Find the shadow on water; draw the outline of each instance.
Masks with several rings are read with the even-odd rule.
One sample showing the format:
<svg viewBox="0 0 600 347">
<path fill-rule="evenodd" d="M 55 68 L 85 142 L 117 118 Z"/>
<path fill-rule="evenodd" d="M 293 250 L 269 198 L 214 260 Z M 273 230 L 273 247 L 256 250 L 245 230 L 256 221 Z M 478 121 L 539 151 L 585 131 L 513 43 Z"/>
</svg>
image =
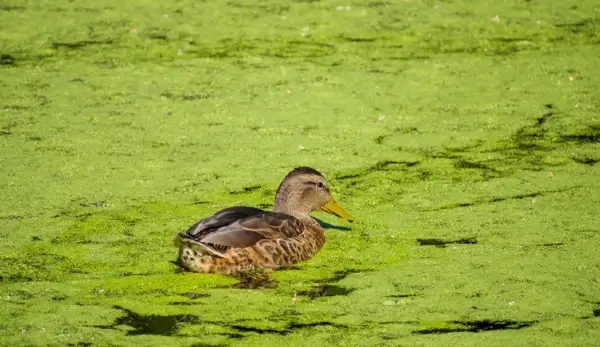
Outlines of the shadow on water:
<svg viewBox="0 0 600 347">
<path fill-rule="evenodd" d="M 418 330 L 413 333 L 418 334 L 439 334 L 461 332 L 478 332 L 500 330 L 515 330 L 529 327 L 538 322 L 532 321 L 526 321 L 522 322 L 505 320 L 491 321 L 493 320 L 479 320 L 475 321 L 452 321 L 448 323 L 455 325 L 454 327 L 434 328 Z"/>
<path fill-rule="evenodd" d="M 354 291 L 354 289 L 345 288 L 345 287 L 327 284 L 323 284 L 325 285 L 320 285 L 316 286 L 309 290 L 303 291 L 298 292 L 298 295 L 305 296 L 311 299 L 316 299 L 321 297 L 330 296 L 345 296 Z"/>
<path fill-rule="evenodd" d="M 122 310 L 125 314 L 115 319 L 114 323 L 107 325 L 95 325 L 92 327 L 103 329 L 111 329 L 120 330 L 116 328 L 123 325 L 134 329 L 126 331 L 126 335 L 148 335 L 175 336 L 184 323 L 193 324 L 200 324 L 200 316 L 186 314 L 172 315 L 144 315 L 136 313 L 120 306 L 112 306 L 116 309 Z M 284 327 L 279 329 L 255 327 L 250 324 L 246 325 L 236 324 L 228 324 L 224 322 L 210 321 L 202 321 L 202 324 L 219 326 L 233 330 L 232 332 L 221 333 L 218 335 L 224 335 L 233 339 L 242 339 L 248 336 L 248 333 L 286 335 L 301 330 L 324 326 L 329 327 L 347 329 L 349 326 L 326 321 L 320 321 L 309 323 L 299 323 L 291 321 Z"/>
<path fill-rule="evenodd" d="M 389 295 L 385 297 L 394 298 L 406 298 L 419 296 L 416 294 L 392 294 L 394 295 Z"/>
<path fill-rule="evenodd" d="M 168 315 L 144 315 L 136 313 L 120 306 L 112 306 L 116 309 L 123 311 L 124 315 L 117 317 L 113 323 L 108 325 L 94 325 L 95 328 L 120 330 L 118 326 L 127 326 L 133 329 L 126 330 L 126 335 L 149 335 L 172 336 L 177 335 L 183 324 L 197 324 L 201 323 L 199 316 L 186 314 Z M 224 322 L 208 321 L 202 321 L 203 325 L 214 325 L 233 330 L 225 333 L 218 333 L 233 339 L 242 339 L 247 337 L 251 334 L 271 334 L 283 336 L 302 330 L 318 327 L 330 327 L 336 329 L 349 329 L 348 325 L 334 323 L 327 321 L 320 321 L 308 323 L 298 323 L 291 320 L 283 328 L 267 328 L 254 326 L 249 322 L 243 325 L 239 323 L 229 324 Z M 414 331 L 413 334 L 440 334 L 460 332 L 479 332 L 499 330 L 516 330 L 532 326 L 537 321 L 485 320 L 478 320 L 474 321 L 449 321 L 446 327 L 422 329 Z M 327 290 L 346 292 L 346 289 L 329 285 Z M 593 311 L 595 316 L 600 315 L 600 308 Z M 418 322 L 410 321 L 403 324 L 414 324 Z M 367 324 L 361 327 L 366 328 L 371 324 Z M 393 324 L 399 324 L 396 320 Z"/>
<path fill-rule="evenodd" d="M 312 218 L 318 222 L 323 229 L 333 229 L 338 230 L 349 231 L 352 229 L 351 228 L 343 226 L 334 225 L 326 222 L 322 220 L 315 217 L 310 217 Z"/>
<path fill-rule="evenodd" d="M 347 186 L 352 186 L 357 184 L 362 181 L 366 180 L 369 175 L 375 173 L 389 172 L 400 173 L 406 173 L 412 170 L 417 171 L 416 168 L 420 163 L 417 161 L 407 161 L 383 160 L 369 166 L 342 174 L 337 175 L 334 179 Z M 375 141 L 383 141 L 381 139 L 377 140 Z"/>
<path fill-rule="evenodd" d="M 317 282 L 324 283 L 338 282 L 353 274 L 369 272 L 374 271 L 371 269 L 358 269 L 354 268 L 356 269 L 350 269 L 338 270 L 334 272 L 332 276 L 324 278 Z"/>
<path fill-rule="evenodd" d="M 232 195 L 246 194 L 251 193 L 255 191 L 259 190 L 263 188 L 261 185 L 255 185 L 251 186 L 245 187 L 240 190 L 234 191 L 230 191 L 229 194 Z"/>
<path fill-rule="evenodd" d="M 118 318 L 110 325 L 94 325 L 93 327 L 104 329 L 114 329 L 120 325 L 125 325 L 133 328 L 133 330 L 129 330 L 125 333 L 128 335 L 150 335 L 173 336 L 179 331 L 181 323 L 197 323 L 199 320 L 199 316 L 186 314 L 170 315 L 153 315 L 155 314 L 145 315 L 139 314 L 120 306 L 113 306 L 113 308 L 123 311 L 126 314 Z"/>
<path fill-rule="evenodd" d="M 210 294 L 206 293 L 200 293 L 186 292 L 181 294 L 181 296 L 183 296 L 191 300 L 202 298 L 210 297 Z"/>
<path fill-rule="evenodd" d="M 206 293 L 200 293 L 187 292 L 180 294 L 180 295 L 189 299 L 189 301 L 173 301 L 168 303 L 169 305 L 180 306 L 186 306 L 203 305 L 207 303 L 195 299 L 205 298 L 210 297 L 210 294 Z"/>
<path fill-rule="evenodd" d="M 205 305 L 205 303 L 199 302 L 195 302 L 177 301 L 172 301 L 174 302 L 169 302 L 168 305 L 175 306 L 192 306 Z"/>
<path fill-rule="evenodd" d="M 348 276 L 352 274 L 367 272 L 373 271 L 370 269 L 347 269 L 335 271 L 330 277 L 323 278 L 315 281 L 316 283 L 311 289 L 298 292 L 297 295 L 305 296 L 311 299 L 315 299 L 328 296 L 345 296 L 353 292 L 355 289 L 332 284 L 332 283 L 336 283 L 344 279 Z"/>
<path fill-rule="evenodd" d="M 450 244 L 478 244 L 476 237 L 468 237 L 470 238 L 465 238 L 453 240 L 431 239 L 422 239 L 418 238 L 416 240 L 420 246 L 434 246 L 439 248 L 443 248 Z"/>
<path fill-rule="evenodd" d="M 572 157 L 573 161 L 578 162 L 576 163 L 592 166 L 599 162 L 600 160 L 595 158 L 584 156 L 580 156 L 578 157 Z"/>
<path fill-rule="evenodd" d="M 574 186 L 553 190 L 541 191 L 529 193 L 525 193 L 508 196 L 502 196 L 494 197 L 490 199 L 485 199 L 477 200 L 470 202 L 460 203 L 442 206 L 435 208 L 422 210 L 425 211 L 434 211 L 457 208 L 470 207 L 485 204 L 490 204 L 498 202 L 508 201 L 513 200 L 522 200 L 528 198 L 534 198 L 540 196 L 544 196 L 549 194 L 558 193 L 564 192 L 581 188 L 581 185 L 574 185 Z"/>
<path fill-rule="evenodd" d="M 592 317 L 600 317 L 600 302 L 595 302 L 596 308 L 593 309 L 592 313 Z"/>
<path fill-rule="evenodd" d="M 430 334 L 439 334 L 459 332 L 471 332 L 475 333 L 487 331 L 506 330 L 516 330 L 529 327 L 538 322 L 535 321 L 519 321 L 499 320 L 495 321 L 489 320 L 479 320 L 477 321 L 452 321 L 447 323 L 453 325 L 452 327 L 417 330 L 412 333 L 421 335 Z M 327 327 L 340 330 L 340 329 L 347 330 L 350 326 L 327 321 L 320 321 L 309 323 L 298 323 L 291 321 L 285 327 L 277 329 L 271 328 L 256 327 L 249 324 L 242 325 L 240 324 L 219 324 L 219 326 L 226 327 L 234 331 L 224 334 L 232 338 L 239 339 L 247 337 L 251 334 L 267 334 L 285 336 L 291 333 L 296 333 L 300 331 L 308 333 L 307 329 L 322 327 Z M 418 324 L 418 322 L 412 321 L 401 322 L 395 321 L 393 322 L 380 322 L 377 324 Z M 372 323 L 367 323 L 357 326 L 363 329 L 368 329 L 372 327 Z M 217 322 L 205 322 L 209 324 L 217 324 Z"/>
<path fill-rule="evenodd" d="M 600 124 L 591 124 L 593 125 L 588 125 L 586 130 L 577 133 L 565 134 L 561 134 L 559 138 L 559 142 L 573 142 L 581 144 L 582 143 L 596 143 L 600 142 Z"/>
<path fill-rule="evenodd" d="M 226 288 L 251 289 L 265 288 L 272 289 L 278 287 L 278 282 L 270 276 L 271 271 L 260 269 L 253 270 L 237 273 L 231 276 L 239 280 L 240 281 L 232 286 L 223 286 Z"/>
<path fill-rule="evenodd" d="M 317 321 L 319 322 L 307 323 L 300 323 L 290 322 L 282 329 L 260 328 L 250 326 L 234 324 L 227 326 L 237 332 L 231 335 L 240 336 L 237 338 L 242 338 L 248 335 L 242 333 L 270 334 L 272 334 L 284 336 L 298 331 L 303 330 L 309 329 L 317 327 L 331 327 L 339 329 L 346 329 L 350 328 L 346 325 L 325 321 Z"/>
</svg>

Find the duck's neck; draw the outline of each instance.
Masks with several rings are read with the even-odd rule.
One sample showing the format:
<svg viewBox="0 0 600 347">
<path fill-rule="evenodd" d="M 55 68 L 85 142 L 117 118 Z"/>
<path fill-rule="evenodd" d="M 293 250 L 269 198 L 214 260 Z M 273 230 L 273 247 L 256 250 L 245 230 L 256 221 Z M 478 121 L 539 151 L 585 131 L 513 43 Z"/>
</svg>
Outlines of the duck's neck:
<svg viewBox="0 0 600 347">
<path fill-rule="evenodd" d="M 300 260 L 304 260 L 308 259 L 318 252 L 325 242 L 325 236 L 324 231 L 318 222 L 309 216 L 311 209 L 293 190 L 286 190 L 286 187 L 280 187 L 275 198 L 275 203 L 273 208 L 273 212 L 282 213 L 292 216 L 301 221 L 307 228 L 297 237 L 297 241 L 302 252 L 300 252 Z"/>
<path fill-rule="evenodd" d="M 311 218 L 307 215 L 311 212 L 311 207 L 306 204 L 301 198 L 300 194 L 289 187 L 284 186 L 279 189 L 275 197 L 275 201 L 273 209 L 273 212 L 282 213 L 289 215 L 302 220 Z"/>
<path fill-rule="evenodd" d="M 275 204 L 273 208 L 273 212 L 281 213 L 289 215 L 301 220 L 311 219 L 308 214 L 310 213 L 310 209 L 301 208 L 297 205 L 286 202 L 280 203 L 276 200 Z"/>
</svg>

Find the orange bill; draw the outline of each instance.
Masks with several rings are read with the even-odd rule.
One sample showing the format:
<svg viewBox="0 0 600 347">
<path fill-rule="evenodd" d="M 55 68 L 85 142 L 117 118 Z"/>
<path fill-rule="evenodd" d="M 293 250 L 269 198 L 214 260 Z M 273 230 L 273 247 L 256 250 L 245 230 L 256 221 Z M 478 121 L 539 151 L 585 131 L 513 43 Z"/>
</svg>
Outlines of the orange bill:
<svg viewBox="0 0 600 347">
<path fill-rule="evenodd" d="M 323 211 L 329 213 L 345 220 L 346 220 L 353 223 L 354 219 L 351 215 L 338 205 L 334 198 L 332 196 L 329 201 L 320 209 Z"/>
</svg>

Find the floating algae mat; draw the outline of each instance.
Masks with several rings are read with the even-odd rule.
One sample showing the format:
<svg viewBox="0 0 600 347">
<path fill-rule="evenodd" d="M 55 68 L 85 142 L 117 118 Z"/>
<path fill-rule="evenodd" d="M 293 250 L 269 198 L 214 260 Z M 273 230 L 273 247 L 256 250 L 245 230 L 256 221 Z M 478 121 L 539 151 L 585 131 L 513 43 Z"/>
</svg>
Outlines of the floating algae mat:
<svg viewBox="0 0 600 347">
<path fill-rule="evenodd" d="M 310 346 L 331 344 L 388 346 L 511 345 L 591 346 L 600 341 L 600 110 L 598 57 L 600 53 L 600 7 L 598 2 L 522 1 L 485 2 L 447 1 L 170 1 L 32 1 L 4 0 L 0 2 L 0 238 L 0 337 L 2 344 L 21 346 L 87 346 L 120 345 L 171 346 L 283 345 Z M 188 273 L 177 266 L 173 237 L 197 220 L 227 206 L 248 205 L 271 209 L 275 190 L 282 176 L 296 166 L 312 166 L 326 175 L 336 196 L 357 219 L 352 226 L 320 212 L 313 215 L 327 226 L 325 246 L 313 259 L 273 274 L 244 278 Z"/>
</svg>

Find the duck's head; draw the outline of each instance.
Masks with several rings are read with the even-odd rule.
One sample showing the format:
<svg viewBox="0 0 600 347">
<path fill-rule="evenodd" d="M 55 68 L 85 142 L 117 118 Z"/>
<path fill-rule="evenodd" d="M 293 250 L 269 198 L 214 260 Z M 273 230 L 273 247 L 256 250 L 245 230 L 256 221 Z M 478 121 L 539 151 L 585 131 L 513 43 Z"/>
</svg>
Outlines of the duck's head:
<svg viewBox="0 0 600 347">
<path fill-rule="evenodd" d="M 288 173 L 278 188 L 275 198 L 274 212 L 278 212 L 288 214 L 298 218 L 306 217 L 311 211 L 321 210 L 351 222 L 355 219 L 352 216 L 339 206 L 331 194 L 326 180 L 321 173 L 314 169 L 307 167 L 298 167 Z"/>
</svg>

